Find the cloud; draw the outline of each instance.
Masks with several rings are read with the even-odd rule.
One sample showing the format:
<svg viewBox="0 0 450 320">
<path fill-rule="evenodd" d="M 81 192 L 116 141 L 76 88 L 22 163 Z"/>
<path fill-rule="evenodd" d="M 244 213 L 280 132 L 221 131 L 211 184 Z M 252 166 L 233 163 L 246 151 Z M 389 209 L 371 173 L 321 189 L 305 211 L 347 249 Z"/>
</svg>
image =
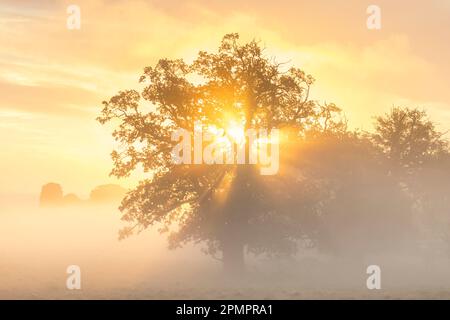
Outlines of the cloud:
<svg viewBox="0 0 450 320">
<path fill-rule="evenodd" d="M 199 50 L 215 50 L 224 34 L 239 31 L 243 40 L 260 39 L 267 48 L 267 53 L 281 61 L 288 61 L 310 73 L 317 79 L 312 92 L 312 98 L 322 101 L 335 102 L 345 110 L 352 126 L 368 128 L 374 116 L 387 110 L 393 105 L 406 105 L 428 108 L 439 123 L 445 123 L 449 117 L 450 105 L 450 62 L 450 42 L 446 41 L 450 27 L 449 6 L 438 0 L 424 1 L 377 1 L 382 11 L 382 29 L 378 33 L 366 29 L 366 3 L 359 1 L 322 0 L 314 1 L 281 0 L 276 2 L 253 0 L 246 1 L 190 0 L 182 1 L 160 0 L 78 0 L 74 2 L 81 7 L 81 31 L 71 31 L 66 28 L 66 7 L 74 1 L 45 0 L 40 2 L 29 0 L 2 0 L 0 7 L 0 122 L 0 133 L 8 136 L 8 145 L 12 153 L 0 161 L 2 168 L 15 167 L 17 175 L 23 170 L 32 176 L 32 170 L 39 170 L 39 178 L 51 173 L 55 165 L 67 161 L 73 166 L 72 172 L 83 172 L 75 177 L 63 167 L 60 171 L 64 178 L 59 180 L 65 185 L 70 185 L 70 178 L 78 179 L 80 187 L 88 179 L 99 179 L 110 166 L 108 154 L 111 149 L 109 134 L 94 121 L 101 103 L 119 90 L 135 87 L 143 67 L 155 64 L 161 57 L 192 59 Z M 28 158 L 37 160 L 35 168 L 28 168 Z M 33 185 L 39 185 L 43 182 L 35 180 Z M 16 155 L 20 155 L 20 167 Z"/>
<path fill-rule="evenodd" d="M 34 113 L 47 113 L 57 115 L 63 114 L 69 116 L 81 116 L 88 113 L 92 114 L 92 109 L 101 104 L 97 102 L 97 96 L 92 92 L 74 87 L 44 86 L 23 85 L 4 82 L 0 82 L 0 90 L 2 93 L 1 107 L 7 109 L 21 110 Z"/>
<path fill-rule="evenodd" d="M 10 73 L 17 79 L 27 79 L 41 84 L 48 79 L 59 84 L 104 90 L 101 94 L 110 93 L 114 86 L 120 87 L 135 81 L 144 66 L 153 64 L 161 57 L 192 57 L 198 50 L 215 48 L 223 34 L 230 32 L 240 32 L 245 39 L 260 38 L 270 47 L 280 45 L 297 56 L 301 54 L 306 55 L 319 48 L 321 55 L 311 56 L 327 69 L 331 68 L 345 74 L 354 74 L 361 68 L 359 76 L 380 83 L 380 90 L 410 91 L 412 95 L 427 94 L 448 99 L 445 88 L 425 85 L 419 78 L 411 89 L 401 89 L 405 74 L 408 78 L 411 72 L 404 68 L 410 66 L 441 83 L 449 83 L 449 74 L 438 70 L 449 70 L 448 63 L 440 63 L 437 57 L 450 55 L 450 50 L 435 53 L 435 58 L 429 56 L 430 50 L 422 35 L 425 29 L 430 36 L 444 35 L 445 25 L 450 26 L 448 19 L 440 29 L 435 28 L 431 22 L 412 31 L 411 24 L 417 25 L 417 20 L 409 20 L 422 12 L 426 21 L 433 20 L 426 14 L 433 10 L 433 16 L 440 18 L 444 14 L 436 10 L 438 2 L 434 1 L 424 4 L 417 1 L 394 3 L 382 0 L 379 5 L 382 9 L 384 22 L 381 33 L 369 32 L 365 27 L 366 12 L 364 4 L 359 2 L 325 1 L 306 2 L 292 1 L 266 2 L 210 1 L 198 0 L 182 1 L 104 0 L 76 1 L 81 8 L 82 27 L 80 31 L 67 31 L 65 24 L 67 15 L 65 8 L 70 2 L 54 0 L 38 5 L 32 1 L 6 1 L 9 22 L 1 25 L 0 41 L 3 45 L 0 49 L 0 59 L 5 56 L 12 65 L 22 63 L 22 67 L 15 66 Z M 435 42 L 434 46 L 442 48 L 445 41 Z M 23 65 L 24 60 L 29 62 L 26 69 Z M 28 21 L 17 20 L 25 17 Z M 394 14 L 398 22 L 391 18 Z M 84 72 L 86 76 L 80 75 L 80 71 Z"/>
</svg>

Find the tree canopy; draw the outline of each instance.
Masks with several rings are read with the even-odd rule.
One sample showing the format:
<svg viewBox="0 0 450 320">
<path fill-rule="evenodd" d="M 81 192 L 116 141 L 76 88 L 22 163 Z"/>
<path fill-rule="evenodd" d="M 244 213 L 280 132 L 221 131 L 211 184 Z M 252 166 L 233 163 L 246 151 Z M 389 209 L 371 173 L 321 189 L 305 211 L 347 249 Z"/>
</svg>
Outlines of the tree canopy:
<svg viewBox="0 0 450 320">
<path fill-rule="evenodd" d="M 284 243 L 289 247 L 289 241 L 300 236 L 295 224 L 286 217 L 274 216 L 272 208 L 263 203 L 265 184 L 262 177 L 255 176 L 254 168 L 248 165 L 241 169 L 231 165 L 175 165 L 171 159 L 170 151 L 174 145 L 170 133 L 178 128 L 192 130 L 195 121 L 225 129 L 230 122 L 238 123 L 243 129 L 260 127 L 284 129 L 295 138 L 307 132 L 341 130 L 346 126 L 338 116 L 340 110 L 333 104 L 320 105 L 309 99 L 310 88 L 315 79 L 298 68 L 283 69 L 283 64 L 268 58 L 257 41 L 240 44 L 238 34 L 228 34 L 223 39 L 218 51 L 214 53 L 200 51 L 196 59 L 189 64 L 180 59 L 176 60 L 162 59 L 153 67 L 146 67 L 140 81 L 144 86 L 142 93 L 135 90 L 122 91 L 105 103 L 99 120 L 102 124 L 114 120 L 118 125 L 112 136 L 123 146 L 112 153 L 114 164 L 113 174 L 119 177 L 127 176 L 139 165 L 147 172 L 151 173 L 150 177 L 142 181 L 136 189 L 129 193 L 122 203 L 123 219 L 133 224 L 121 232 L 122 237 L 156 224 L 165 226 L 160 230 L 168 230 L 176 223 L 176 231 L 172 230 L 171 245 L 175 246 L 190 241 L 206 241 L 210 252 L 222 250 L 227 242 L 238 242 L 231 251 L 242 250 L 243 246 L 247 245 L 258 251 L 277 247 L 277 243 Z M 274 236 L 278 241 L 257 241 L 264 233 L 259 224 L 270 226 L 281 223 L 280 234 Z M 251 231 L 250 225 L 255 227 L 255 232 Z"/>
<path fill-rule="evenodd" d="M 448 154 L 445 141 L 424 112 L 413 109 L 394 108 L 390 114 L 376 118 L 375 133 L 350 132 L 340 108 L 333 104 L 322 104 L 309 98 L 314 79 L 303 71 L 268 58 L 258 41 L 240 44 L 238 34 L 227 34 L 216 52 L 200 51 L 191 64 L 179 59 L 161 59 L 152 67 L 146 67 L 140 79 L 142 90 L 121 91 L 106 102 L 98 119 L 101 124 L 112 123 L 115 127 L 113 136 L 120 146 L 111 153 L 114 164 L 112 174 L 123 178 L 140 167 L 148 174 L 122 201 L 123 220 L 130 224 L 119 233 L 122 238 L 157 224 L 162 232 L 169 232 L 170 247 L 176 247 L 189 242 L 204 243 L 207 252 L 222 259 L 229 270 L 242 270 L 244 253 L 289 254 L 296 252 L 301 244 L 334 250 L 341 242 L 344 246 L 354 241 L 358 234 L 367 237 L 383 237 L 388 243 L 405 229 L 410 230 L 412 202 L 404 185 L 406 181 L 392 174 L 392 168 L 424 165 L 424 160 L 439 154 Z M 282 131 L 280 146 L 280 171 L 275 176 L 260 176 L 256 170 L 257 165 L 215 164 L 175 164 L 170 153 L 176 143 L 171 138 L 171 133 L 180 128 L 193 131 L 196 122 L 226 130 L 231 124 L 240 128 L 276 128 Z M 375 223 L 370 218 L 377 215 L 380 219 Z"/>
</svg>

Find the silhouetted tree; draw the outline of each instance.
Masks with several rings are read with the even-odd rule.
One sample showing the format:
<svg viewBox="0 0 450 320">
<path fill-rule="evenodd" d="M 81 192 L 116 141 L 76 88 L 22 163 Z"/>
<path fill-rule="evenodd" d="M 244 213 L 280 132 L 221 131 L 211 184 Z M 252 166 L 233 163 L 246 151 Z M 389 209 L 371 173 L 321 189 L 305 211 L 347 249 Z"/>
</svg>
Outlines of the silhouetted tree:
<svg viewBox="0 0 450 320">
<path fill-rule="evenodd" d="M 62 200 L 63 204 L 66 205 L 72 206 L 75 205 L 79 205 L 83 203 L 81 199 L 75 194 L 71 193 L 70 193 L 66 195 L 65 194 Z"/>
<path fill-rule="evenodd" d="M 441 133 L 437 131 L 433 123 L 428 118 L 426 112 L 415 109 L 395 107 L 387 115 L 376 117 L 375 132 L 372 136 L 374 143 L 381 148 L 391 161 L 393 165 L 405 168 L 417 167 L 433 157 L 437 156 L 445 150 L 446 145 Z"/>
<path fill-rule="evenodd" d="M 225 268 L 231 271 L 241 271 L 244 263 L 244 250 L 259 253 L 287 253 L 295 251 L 297 240 L 305 237 L 303 218 L 314 215 L 315 200 L 309 202 L 297 194 L 290 193 L 300 182 L 285 175 L 282 162 L 278 176 L 261 176 L 254 165 L 174 165 L 170 152 L 174 145 L 170 133 L 179 128 L 193 131 L 194 122 L 199 120 L 206 126 L 211 125 L 225 129 L 230 120 L 240 123 L 244 130 L 250 128 L 278 128 L 283 130 L 286 141 L 292 142 L 305 136 L 307 132 L 323 132 L 344 130 L 345 124 L 338 116 L 340 110 L 332 104 L 319 105 L 308 98 L 313 78 L 297 68 L 283 69 L 283 65 L 266 57 L 258 42 L 254 41 L 244 44 L 238 43 L 238 34 L 229 34 L 224 37 L 217 53 L 200 52 L 194 62 L 189 64 L 180 59 L 176 60 L 162 59 L 153 67 L 146 67 L 140 81 L 144 86 L 142 93 L 135 90 L 122 91 L 104 103 L 104 107 L 98 119 L 102 124 L 110 122 L 116 126 L 113 136 L 122 146 L 111 154 L 115 165 L 111 174 L 120 177 L 127 176 L 139 166 L 150 175 L 125 197 L 120 208 L 123 213 L 123 219 L 132 225 L 121 231 L 121 238 L 156 224 L 161 226 L 161 231 L 170 231 L 170 246 L 174 247 L 190 242 L 206 242 L 208 254 L 221 253 Z"/>
<path fill-rule="evenodd" d="M 40 206 L 44 207 L 53 206 L 58 206 L 62 204 L 63 198 L 63 193 L 61 185 L 60 185 L 56 183 L 48 183 L 44 185 L 43 185 L 41 190 L 40 197 Z"/>
<path fill-rule="evenodd" d="M 106 185 L 101 185 L 96 187 L 90 192 L 89 201 L 93 203 L 117 203 L 121 201 L 125 195 L 127 191 L 126 189 L 118 185 L 112 184 L 108 184 Z"/>
<path fill-rule="evenodd" d="M 425 111 L 415 109 L 398 107 L 392 109 L 390 113 L 376 118 L 375 132 L 372 137 L 374 143 L 390 161 L 389 171 L 398 181 L 409 195 L 411 199 L 412 205 L 419 214 L 418 219 L 420 229 L 427 234 L 427 238 L 431 237 L 450 238 L 447 230 L 450 225 L 449 198 L 450 183 L 449 185 L 450 159 L 448 141 L 443 138 L 444 134 L 438 131 L 433 123 L 428 117 Z"/>
</svg>

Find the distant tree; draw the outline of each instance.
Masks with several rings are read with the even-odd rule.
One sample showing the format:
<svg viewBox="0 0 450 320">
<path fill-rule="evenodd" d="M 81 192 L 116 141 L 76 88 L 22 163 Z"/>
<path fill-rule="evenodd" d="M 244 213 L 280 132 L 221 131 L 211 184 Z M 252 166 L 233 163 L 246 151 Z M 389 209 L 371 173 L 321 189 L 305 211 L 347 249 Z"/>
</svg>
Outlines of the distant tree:
<svg viewBox="0 0 450 320">
<path fill-rule="evenodd" d="M 76 194 L 70 193 L 66 195 L 64 195 L 63 200 L 63 204 L 65 205 L 69 205 L 69 206 L 82 204 L 82 201 Z"/>
<path fill-rule="evenodd" d="M 396 177 L 410 197 L 413 204 L 411 205 L 418 213 L 418 224 L 427 237 L 437 237 L 450 239 L 448 228 L 450 224 L 450 217 L 449 208 L 450 204 L 449 191 L 450 155 L 448 141 L 444 138 L 444 134 L 438 131 L 433 123 L 428 117 L 425 111 L 414 109 L 396 107 L 389 113 L 376 119 L 375 133 L 371 136 L 375 144 L 390 161 L 389 171 Z"/>
<path fill-rule="evenodd" d="M 408 168 L 420 166 L 426 161 L 444 152 L 446 147 L 446 143 L 442 138 L 443 134 L 437 131 L 432 121 L 430 121 L 425 111 L 421 111 L 417 109 L 395 107 L 388 113 L 383 116 L 376 117 L 375 128 L 375 132 L 372 136 L 374 143 L 383 150 L 393 164 L 404 168 Z"/>
<path fill-rule="evenodd" d="M 305 193 L 303 198 L 290 192 L 294 186 L 300 186 L 296 178 L 286 175 L 282 162 L 278 176 L 261 177 L 253 165 L 174 165 L 170 153 L 175 143 L 171 139 L 171 133 L 180 127 L 192 131 L 195 121 L 225 129 L 230 121 L 238 122 L 244 130 L 250 128 L 281 128 L 290 142 L 305 136 L 307 132 L 323 132 L 345 130 L 345 123 L 338 117 L 340 110 L 332 104 L 320 105 L 309 99 L 310 88 L 315 80 L 298 68 L 283 69 L 284 65 L 266 57 L 258 42 L 254 41 L 244 44 L 238 43 L 238 34 L 228 34 L 223 39 L 217 53 L 212 53 L 201 51 L 193 63 L 189 64 L 180 59 L 176 60 L 162 59 L 153 67 L 146 67 L 140 81 L 144 86 L 142 93 L 135 90 L 122 91 L 104 103 L 104 107 L 98 119 L 102 124 L 109 122 L 115 125 L 114 137 L 122 146 L 111 154 L 115 165 L 111 173 L 118 177 L 127 176 L 140 165 L 150 175 L 125 197 L 120 208 L 123 213 L 123 219 L 131 224 L 121 231 L 121 238 L 156 224 L 161 226 L 161 232 L 170 231 L 170 246 L 174 247 L 190 242 L 203 242 L 207 244 L 207 252 L 215 256 L 220 251 L 225 268 L 233 272 L 242 272 L 245 252 L 282 254 L 296 251 L 296 241 L 306 236 L 303 227 L 304 217 L 313 215 L 315 201 L 302 201 L 304 197 L 308 198 L 313 192 Z"/>
<path fill-rule="evenodd" d="M 61 185 L 60 185 L 56 183 L 48 183 L 44 185 L 43 185 L 41 190 L 40 197 L 40 206 L 45 207 L 58 206 L 62 204 L 63 198 L 63 191 Z"/>
<path fill-rule="evenodd" d="M 125 195 L 127 191 L 126 189 L 118 185 L 114 184 L 107 184 L 105 185 L 101 185 L 94 188 L 90 193 L 89 200 L 93 203 L 116 203 L 121 201 Z"/>
</svg>

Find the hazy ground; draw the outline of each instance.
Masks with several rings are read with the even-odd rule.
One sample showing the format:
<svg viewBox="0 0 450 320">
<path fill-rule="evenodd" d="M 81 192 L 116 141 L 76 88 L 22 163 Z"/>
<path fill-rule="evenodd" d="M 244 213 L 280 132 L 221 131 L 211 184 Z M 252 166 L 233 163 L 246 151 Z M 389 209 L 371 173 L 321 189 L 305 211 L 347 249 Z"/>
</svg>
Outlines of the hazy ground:
<svg viewBox="0 0 450 320">
<path fill-rule="evenodd" d="M 119 242 L 117 238 L 117 232 L 121 225 L 119 212 L 113 207 L 80 207 L 49 209 L 39 209 L 34 199 L 25 198 L 12 204 L 4 199 L 0 202 L 0 299 L 91 299 L 238 299 L 253 298 L 262 299 L 359 298 L 436 298 L 445 299 L 450 298 L 450 261 L 446 258 L 433 256 L 407 257 L 400 254 L 359 259 L 334 259 L 313 253 L 304 254 L 288 261 L 248 260 L 248 274 L 243 280 L 232 283 L 222 278 L 220 263 L 202 254 L 198 248 L 191 247 L 173 251 L 167 250 L 165 240 L 154 231 L 148 231 Z M 366 266 L 377 263 L 382 269 L 382 291 L 369 291 L 366 287 Z M 66 290 L 66 268 L 70 265 L 80 265 L 82 290 Z"/>
</svg>

